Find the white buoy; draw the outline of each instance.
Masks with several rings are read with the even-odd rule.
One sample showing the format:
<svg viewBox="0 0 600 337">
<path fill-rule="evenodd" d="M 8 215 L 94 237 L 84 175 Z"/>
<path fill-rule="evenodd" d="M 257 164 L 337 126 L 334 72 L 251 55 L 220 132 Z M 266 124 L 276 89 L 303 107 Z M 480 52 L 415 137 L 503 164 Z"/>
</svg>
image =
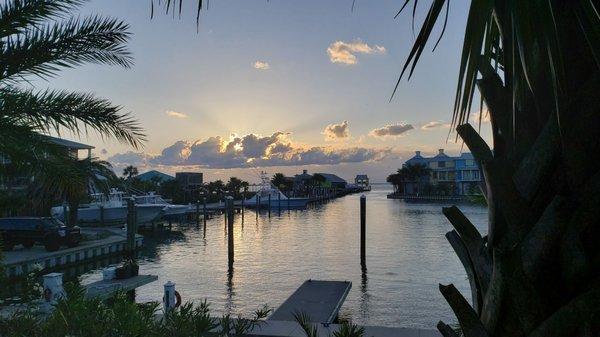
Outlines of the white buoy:
<svg viewBox="0 0 600 337">
<path fill-rule="evenodd" d="M 44 288 L 43 297 L 46 302 L 56 303 L 60 299 L 66 297 L 66 294 L 63 285 L 63 273 L 51 273 L 43 276 L 43 290 Z"/>
<path fill-rule="evenodd" d="M 163 304 L 164 312 L 166 313 L 172 310 L 176 305 L 175 283 L 168 281 L 168 282 L 164 284 L 164 289 Z"/>
</svg>

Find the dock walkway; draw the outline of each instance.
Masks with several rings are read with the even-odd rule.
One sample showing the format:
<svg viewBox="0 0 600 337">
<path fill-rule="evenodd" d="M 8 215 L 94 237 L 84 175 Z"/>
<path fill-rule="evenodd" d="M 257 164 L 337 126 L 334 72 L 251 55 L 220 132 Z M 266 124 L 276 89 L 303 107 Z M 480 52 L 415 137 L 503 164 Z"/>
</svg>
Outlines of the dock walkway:
<svg viewBox="0 0 600 337">
<path fill-rule="evenodd" d="M 343 303 L 352 285 L 350 281 L 327 281 L 307 280 L 267 319 L 275 321 L 295 321 L 294 313 L 303 313 L 309 316 L 312 322 L 319 323 L 329 324 L 334 322 Z"/>
<path fill-rule="evenodd" d="M 101 231 L 108 233 L 109 236 L 101 239 L 85 241 L 81 242 L 77 247 L 61 249 L 54 252 L 47 252 L 43 246 L 37 245 L 30 249 L 18 248 L 12 251 L 4 252 L 4 257 L 3 262 L 5 266 L 6 273 L 8 277 L 17 277 L 28 273 L 34 269 L 34 265 L 39 265 L 45 270 L 94 259 L 103 256 L 119 253 L 125 250 L 126 242 L 126 235 L 125 231 L 118 229 L 102 229 Z M 143 236 L 136 234 L 136 247 L 141 247 L 143 242 Z M 84 234 L 89 235 L 95 230 L 86 228 Z"/>
</svg>

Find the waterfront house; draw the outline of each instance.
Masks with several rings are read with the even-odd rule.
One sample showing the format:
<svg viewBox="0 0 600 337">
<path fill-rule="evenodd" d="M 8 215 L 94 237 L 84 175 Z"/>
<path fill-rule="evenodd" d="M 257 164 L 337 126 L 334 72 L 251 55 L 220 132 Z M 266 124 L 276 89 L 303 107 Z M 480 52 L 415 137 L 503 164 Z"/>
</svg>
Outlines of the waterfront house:
<svg viewBox="0 0 600 337">
<path fill-rule="evenodd" d="M 454 195 L 470 195 L 479 193 L 478 188 L 482 181 L 482 176 L 481 171 L 474 159 L 471 153 L 463 153 L 459 156 L 454 157 L 446 155 L 443 149 L 439 149 L 437 155 L 432 157 L 423 157 L 420 151 L 416 151 L 415 155 L 404 163 L 403 167 L 422 165 L 426 166 L 430 172 L 426 175 L 418 179 L 414 178 L 405 178 L 402 184 L 404 193 L 408 195 L 429 194 Z"/>
<path fill-rule="evenodd" d="M 152 170 L 141 174 L 135 177 L 142 182 L 156 181 L 163 182 L 174 180 L 175 178 L 169 175 L 156 170 Z"/>
<path fill-rule="evenodd" d="M 360 174 L 355 177 L 355 185 L 362 188 L 368 188 L 369 186 L 369 179 L 367 175 L 365 174 Z"/>
<path fill-rule="evenodd" d="M 319 175 L 325 178 L 325 182 L 323 184 L 324 187 L 330 187 L 336 189 L 345 189 L 347 185 L 347 181 L 334 174 L 326 173 L 317 173 L 314 175 Z"/>
</svg>

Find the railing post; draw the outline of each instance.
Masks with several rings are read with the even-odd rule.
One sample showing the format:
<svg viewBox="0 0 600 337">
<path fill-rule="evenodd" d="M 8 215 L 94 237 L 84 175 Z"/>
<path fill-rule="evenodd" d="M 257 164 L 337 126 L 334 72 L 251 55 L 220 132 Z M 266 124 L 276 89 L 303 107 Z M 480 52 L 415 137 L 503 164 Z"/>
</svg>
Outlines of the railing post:
<svg viewBox="0 0 600 337">
<path fill-rule="evenodd" d="M 232 267 L 234 260 L 234 205 L 233 198 L 229 196 L 226 200 L 226 211 L 228 214 L 228 224 L 227 229 L 228 233 L 228 257 L 229 267 Z"/>
<path fill-rule="evenodd" d="M 363 193 L 360 198 L 360 227 L 361 225 L 360 232 L 360 248 L 361 264 L 364 265 L 366 264 L 366 197 Z"/>
</svg>

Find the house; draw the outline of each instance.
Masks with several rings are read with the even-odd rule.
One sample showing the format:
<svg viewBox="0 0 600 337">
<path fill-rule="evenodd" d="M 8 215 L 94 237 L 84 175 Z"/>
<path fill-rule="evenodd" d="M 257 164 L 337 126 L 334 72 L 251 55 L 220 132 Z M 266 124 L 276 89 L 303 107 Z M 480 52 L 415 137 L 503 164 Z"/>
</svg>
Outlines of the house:
<svg viewBox="0 0 600 337">
<path fill-rule="evenodd" d="M 89 145 L 65 139 L 43 135 L 48 141 L 61 147 L 73 158 L 91 158 L 91 151 L 96 147 Z M 23 174 L 8 176 L 4 176 L 0 174 L 0 190 L 24 190 L 28 185 L 32 183 L 32 178 Z M 0 155 L 0 165 L 10 165 L 10 160 Z M 80 150 L 85 153 L 80 154 Z"/>
<path fill-rule="evenodd" d="M 419 165 L 424 165 L 430 169 L 430 174 L 419 178 L 405 179 L 403 183 L 403 192 L 408 195 L 427 194 L 431 191 L 425 190 L 434 187 L 438 193 L 452 195 L 469 195 L 477 193 L 477 189 L 482 182 L 482 176 L 481 171 L 474 159 L 471 153 L 463 153 L 459 156 L 455 157 L 449 156 L 445 154 L 443 149 L 439 149 L 437 155 L 433 157 L 423 157 L 420 151 L 416 151 L 414 156 L 405 162 L 404 167 Z"/>
<path fill-rule="evenodd" d="M 152 170 L 138 175 L 136 178 L 143 182 L 153 181 L 164 182 L 174 180 L 175 178 L 171 176 L 156 170 Z"/>
<path fill-rule="evenodd" d="M 347 185 L 347 181 L 334 174 L 324 173 L 315 173 L 315 175 L 319 175 L 325 178 L 325 182 L 323 183 L 324 187 L 330 187 L 336 189 L 345 189 Z"/>
<path fill-rule="evenodd" d="M 357 175 L 355 178 L 355 185 L 357 185 L 359 187 L 365 188 L 369 187 L 369 179 L 367 175 L 365 174 L 360 174 L 362 175 Z"/>
<path fill-rule="evenodd" d="M 203 174 L 199 172 L 177 172 L 175 178 L 182 188 L 187 191 L 193 191 L 197 190 L 201 188 L 203 184 Z"/>
</svg>

